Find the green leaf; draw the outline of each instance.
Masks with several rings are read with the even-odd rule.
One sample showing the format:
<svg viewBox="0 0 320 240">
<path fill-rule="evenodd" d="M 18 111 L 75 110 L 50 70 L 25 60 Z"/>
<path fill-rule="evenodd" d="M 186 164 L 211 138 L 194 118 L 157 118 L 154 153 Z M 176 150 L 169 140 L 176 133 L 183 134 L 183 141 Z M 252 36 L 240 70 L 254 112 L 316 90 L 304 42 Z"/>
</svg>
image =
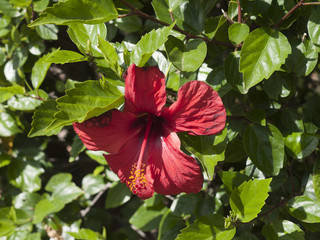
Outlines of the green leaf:
<svg viewBox="0 0 320 240">
<path fill-rule="evenodd" d="M 16 187 L 21 189 L 23 191 L 29 192 L 33 192 L 39 190 L 41 187 L 41 180 L 39 176 L 40 175 L 44 172 L 44 170 L 37 162 L 25 161 L 19 159 L 15 159 L 15 161 L 12 161 L 10 165 L 8 167 L 8 174 L 9 182 Z"/>
<path fill-rule="evenodd" d="M 7 137 L 12 136 L 23 131 L 19 128 L 14 118 L 8 113 L 4 112 L 0 112 L 0 136 L 5 137 Z"/>
<path fill-rule="evenodd" d="M 122 77 L 122 71 L 120 66 L 119 65 L 118 61 L 119 59 L 118 54 L 115 49 L 113 45 L 108 42 L 98 35 L 98 47 L 103 55 L 103 59 L 96 59 L 97 66 L 106 72 L 107 76 L 113 77 L 110 73 L 109 75 L 109 69 L 111 69 L 113 76 L 114 75 L 119 79 L 123 78 Z"/>
<path fill-rule="evenodd" d="M 77 232 L 67 232 L 67 234 L 77 239 L 86 240 L 90 240 L 95 239 L 100 240 L 105 239 L 100 233 L 92 231 L 91 229 L 82 228 Z"/>
<path fill-rule="evenodd" d="M 11 160 L 11 158 L 8 154 L 4 153 L 0 153 L 0 168 L 1 168 L 10 164 Z"/>
<path fill-rule="evenodd" d="M 315 162 L 313 168 L 313 174 L 312 178 L 314 190 L 316 196 L 319 201 L 320 201 L 320 158 L 318 157 Z"/>
<path fill-rule="evenodd" d="M 9 99 L 7 103 L 9 107 L 13 108 L 11 109 L 27 111 L 33 110 L 37 107 L 41 105 L 42 101 L 38 99 L 31 97 L 20 95 L 16 95 L 18 96 L 14 96 L 10 99 Z"/>
<path fill-rule="evenodd" d="M 116 19 L 115 23 L 116 24 L 114 25 L 122 31 L 127 32 L 125 33 L 130 33 L 139 31 L 142 27 L 142 22 L 141 18 L 136 15 L 132 15 L 124 18 L 120 18 Z"/>
<path fill-rule="evenodd" d="M 68 0 L 64 1 L 61 1 L 51 7 L 46 8 L 44 12 L 40 14 L 40 18 L 37 19 L 28 26 L 32 27 L 44 24 L 48 24 L 50 23 L 58 25 L 66 25 L 72 23 L 81 23 L 94 24 L 107 22 L 111 20 L 116 19 L 118 15 L 117 11 L 112 0 L 104 0 L 106 1 L 94 0 L 89 1 L 87 0 Z"/>
<path fill-rule="evenodd" d="M 69 162 L 71 162 L 75 161 L 79 154 L 86 149 L 86 148 L 81 140 L 77 134 L 76 134 L 73 139 L 73 144 L 72 142 L 71 149 L 69 158 Z"/>
<path fill-rule="evenodd" d="M 103 23 L 92 25 L 84 24 L 80 23 L 78 24 L 73 24 L 69 25 L 68 31 L 67 31 L 70 38 L 77 46 L 80 51 L 85 54 L 91 54 L 96 57 L 103 57 L 103 56 L 98 48 L 98 36 L 105 40 L 107 33 L 106 25 Z"/>
<path fill-rule="evenodd" d="M 212 179 L 214 172 L 215 167 L 218 161 L 224 161 L 224 154 L 226 143 L 227 129 L 225 129 L 217 135 L 213 136 L 194 136 L 185 134 L 181 136 L 183 141 L 186 145 L 186 149 L 191 153 L 194 154 L 201 163 L 207 174 L 209 179 Z"/>
<path fill-rule="evenodd" d="M 41 199 L 41 195 L 37 194 L 39 193 L 34 193 L 22 192 L 15 197 L 14 202 L 14 207 L 17 209 L 24 209 L 33 211 L 36 205 Z"/>
<path fill-rule="evenodd" d="M 71 124 L 73 122 L 82 122 L 88 119 L 93 117 L 98 116 L 105 112 L 121 105 L 124 101 L 122 93 L 114 86 L 110 84 L 104 80 L 97 81 L 91 80 L 81 83 L 76 83 L 74 88 L 70 89 L 66 91 L 66 95 L 57 99 L 58 108 L 60 111 L 54 115 L 55 119 L 47 129 L 49 131 L 59 127 Z"/>
<path fill-rule="evenodd" d="M 60 50 L 56 50 L 43 56 L 37 61 L 32 69 L 31 81 L 33 86 L 35 89 L 39 89 L 39 88 L 44 80 L 44 79 L 49 68 L 51 64 L 52 63 L 47 61 L 47 60 L 51 55 L 55 54 L 55 53 Z"/>
<path fill-rule="evenodd" d="M 59 184 L 63 184 L 65 182 L 71 182 L 72 178 L 72 175 L 69 173 L 59 173 L 53 176 L 52 176 L 48 182 L 45 187 L 45 190 L 51 192 L 55 190 Z"/>
<path fill-rule="evenodd" d="M 138 67 L 143 67 L 148 60 L 156 50 L 157 50 L 166 42 L 171 30 L 174 26 L 175 22 L 169 26 L 161 28 L 156 30 L 152 30 L 152 31 L 144 35 L 136 45 L 131 55 L 131 63 L 135 63 Z"/>
<path fill-rule="evenodd" d="M 63 210 L 64 206 L 66 205 L 59 201 L 54 199 L 52 200 L 46 199 L 42 199 L 44 200 L 39 201 L 35 207 L 33 218 L 33 222 L 34 224 L 39 223 L 48 215 L 52 213 L 59 212 L 62 208 Z"/>
<path fill-rule="evenodd" d="M 104 156 L 105 153 L 106 155 L 106 152 L 102 151 L 95 151 L 87 150 L 86 153 L 89 157 L 97 162 L 102 165 L 108 165 L 108 164 Z"/>
<path fill-rule="evenodd" d="M 59 64 L 71 63 L 85 61 L 88 59 L 86 57 L 76 52 L 71 51 L 67 50 L 59 50 L 54 52 L 44 59 L 44 62 Z"/>
<path fill-rule="evenodd" d="M 259 180 L 256 179 L 252 180 L 243 183 L 238 187 L 233 190 L 230 199 L 230 206 L 232 210 L 238 217 L 241 222 L 248 222 L 254 219 L 258 214 L 265 203 L 265 201 L 268 197 L 268 189 L 272 178 L 267 179 Z"/>
<path fill-rule="evenodd" d="M 298 240 L 303 240 L 305 239 L 304 235 L 305 235 L 303 231 L 299 228 L 299 226 L 292 222 L 287 220 L 282 220 L 284 221 L 278 221 L 270 223 L 265 225 L 262 230 L 262 234 L 265 236 L 267 240 L 283 240 L 287 239 Z"/>
<path fill-rule="evenodd" d="M 316 48 L 312 41 L 306 41 L 302 42 L 298 40 L 289 41 L 291 42 L 292 50 L 292 52 L 288 57 L 286 60 L 285 65 L 288 71 L 293 72 L 294 72 L 299 76 L 306 76 L 310 74 L 315 67 L 318 61 L 318 53 Z"/>
<path fill-rule="evenodd" d="M 205 21 L 204 10 L 200 1 L 196 0 L 167 1 L 165 0 L 153 0 L 152 5 L 158 18 L 166 23 L 171 24 L 174 20 L 178 27 L 186 31 L 195 33 L 200 34 L 203 30 Z M 170 15 L 170 9 L 172 14 L 173 20 Z"/>
<path fill-rule="evenodd" d="M 291 199 L 288 203 L 288 209 L 290 214 L 295 218 L 301 221 L 308 223 L 320 223 L 320 201 L 315 201 L 306 196 L 298 196 L 296 197 Z"/>
<path fill-rule="evenodd" d="M 44 39 L 47 40 L 57 40 L 58 38 L 58 27 L 56 25 L 52 24 L 43 24 L 45 25 L 36 26 L 35 29 L 39 36 Z"/>
<path fill-rule="evenodd" d="M 112 186 L 108 191 L 106 200 L 105 204 L 105 208 L 108 209 L 117 207 L 122 205 L 127 202 L 131 199 L 132 194 L 128 187 L 127 188 L 126 184 L 118 182 L 114 182 L 114 183 Z"/>
<path fill-rule="evenodd" d="M 203 40 L 199 39 L 194 39 L 189 41 L 185 44 L 177 38 L 173 36 L 169 36 L 167 42 L 165 43 L 166 51 L 169 57 L 169 59 L 173 64 L 176 67 L 182 71 L 191 72 L 195 72 L 202 64 L 207 54 L 207 45 Z"/>
<path fill-rule="evenodd" d="M 244 138 L 243 136 L 244 146 L 245 150 L 248 155 L 257 168 L 267 175 L 277 175 L 283 166 L 284 160 L 284 144 L 283 137 L 280 131 L 274 126 L 268 123 L 267 126 L 262 126 L 255 124 L 254 125 L 250 125 L 245 129 Z"/>
<path fill-rule="evenodd" d="M 314 8 L 311 16 L 310 17 L 308 22 L 307 25 L 309 35 L 313 43 L 317 45 L 319 48 L 320 42 L 320 8 Z"/>
<path fill-rule="evenodd" d="M 215 35 L 220 28 L 227 22 L 227 19 L 223 16 L 216 16 L 216 17 L 208 19 L 205 28 L 205 34 L 211 39 L 215 37 Z"/>
<path fill-rule="evenodd" d="M 182 194 L 175 198 L 170 207 L 171 212 L 175 215 L 178 216 L 180 216 L 184 218 L 191 215 L 194 211 L 194 210 L 201 198 L 202 197 L 198 194 Z"/>
<path fill-rule="evenodd" d="M 244 91 L 246 92 L 253 86 L 259 83 L 264 79 L 268 79 L 274 71 L 279 70 L 281 66 L 285 61 L 287 57 L 291 52 L 291 47 L 286 37 L 280 32 L 275 30 L 271 30 L 263 28 L 259 28 L 251 32 L 247 37 L 244 42 L 240 55 L 240 70 L 243 74 L 244 82 Z"/>
<path fill-rule="evenodd" d="M 160 205 L 156 207 L 152 208 L 148 208 L 143 205 L 141 205 L 135 212 L 133 215 L 129 220 L 130 224 L 132 224 L 139 229 L 143 231 L 150 231 L 150 230 L 158 228 L 160 222 L 162 217 L 162 215 L 166 213 L 168 209 L 167 208 Z"/>
<path fill-rule="evenodd" d="M 87 193 L 91 195 L 93 195 L 101 191 L 105 186 L 104 178 L 100 175 L 96 175 L 96 176 L 92 174 L 87 174 L 82 180 L 82 189 Z"/>
<path fill-rule="evenodd" d="M 228 33 L 230 41 L 235 45 L 236 45 L 244 41 L 248 34 L 249 34 L 250 30 L 249 26 L 245 24 L 241 23 L 233 23 L 228 29 Z"/>
<path fill-rule="evenodd" d="M 0 87 L 0 103 L 1 103 L 9 99 L 16 94 L 24 94 L 24 89 L 23 87 L 19 85 L 15 85 L 15 86 L 4 87 Z"/>
<path fill-rule="evenodd" d="M 222 171 L 218 173 L 220 174 L 219 175 L 227 192 L 230 195 L 232 193 L 233 189 L 241 185 L 243 182 L 248 181 L 251 179 L 250 177 L 244 174 L 238 172 L 226 171 Z"/>
<path fill-rule="evenodd" d="M 227 82 L 231 85 L 233 89 L 243 94 L 245 94 L 244 88 L 243 75 L 239 70 L 239 68 L 240 52 L 238 51 L 236 52 L 231 52 L 225 60 L 224 65 L 224 71 Z"/>
<path fill-rule="evenodd" d="M 177 240 L 203 239 L 208 240 L 232 240 L 236 232 L 236 229 L 234 228 L 229 229 L 225 229 L 224 224 L 224 217 L 220 215 L 216 214 L 211 214 L 213 215 L 208 215 L 200 218 L 198 219 L 193 223 L 187 227 L 181 230 L 181 234 L 178 235 Z"/>
<path fill-rule="evenodd" d="M 49 0 L 34 0 L 32 1 L 33 5 L 33 10 L 38 12 L 42 12 L 48 5 L 49 4 Z"/>
<path fill-rule="evenodd" d="M 302 159 L 310 155 L 317 147 L 319 140 L 318 142 L 318 137 L 312 134 L 305 133 L 299 132 L 294 132 L 284 138 L 284 142 L 287 150 L 288 150 L 289 154 L 296 159 Z"/>
<path fill-rule="evenodd" d="M 53 131 L 47 131 L 46 129 L 54 120 L 54 114 L 58 112 L 59 111 L 57 108 L 57 104 L 55 100 L 48 100 L 43 102 L 42 103 L 42 104 L 36 108 L 36 112 L 35 110 L 33 117 L 33 120 L 31 124 L 32 127 L 28 135 L 30 137 L 41 136 L 46 135 L 44 136 L 49 136 L 58 134 L 61 130 L 62 127 L 57 128 L 52 130 Z"/>
<path fill-rule="evenodd" d="M 77 198 L 81 195 L 84 194 L 83 190 L 76 186 L 75 183 L 71 182 L 67 182 L 69 183 L 63 183 L 58 185 L 55 189 L 52 194 L 52 198 L 56 201 L 62 202 L 62 203 L 66 204 L 71 202 Z"/>
</svg>

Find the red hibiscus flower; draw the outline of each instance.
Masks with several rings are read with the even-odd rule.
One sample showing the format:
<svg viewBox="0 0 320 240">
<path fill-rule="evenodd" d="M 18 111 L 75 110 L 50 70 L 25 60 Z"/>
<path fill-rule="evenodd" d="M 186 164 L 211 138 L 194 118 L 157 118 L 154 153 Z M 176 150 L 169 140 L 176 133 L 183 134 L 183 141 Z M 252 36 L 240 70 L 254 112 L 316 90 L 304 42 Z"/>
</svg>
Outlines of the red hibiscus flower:
<svg viewBox="0 0 320 240">
<path fill-rule="evenodd" d="M 142 199 L 150 198 L 154 192 L 165 195 L 174 195 L 182 192 L 195 193 L 201 190 L 203 182 L 203 176 L 199 165 L 194 158 L 183 153 L 180 149 L 180 140 L 175 132 L 187 132 L 192 135 L 215 135 L 224 129 L 226 118 L 225 109 L 219 95 L 209 85 L 200 81 L 192 81 L 185 84 L 179 89 L 177 101 L 170 106 L 166 107 L 165 75 L 156 66 L 143 68 L 132 65 L 128 68 L 125 78 L 125 102 L 123 112 L 115 109 L 97 117 L 78 123 L 73 124 L 75 131 L 88 149 L 93 150 L 101 150 L 111 153 L 105 157 L 111 169 L 118 175 L 122 182 L 126 182 L 131 191 Z"/>
</svg>

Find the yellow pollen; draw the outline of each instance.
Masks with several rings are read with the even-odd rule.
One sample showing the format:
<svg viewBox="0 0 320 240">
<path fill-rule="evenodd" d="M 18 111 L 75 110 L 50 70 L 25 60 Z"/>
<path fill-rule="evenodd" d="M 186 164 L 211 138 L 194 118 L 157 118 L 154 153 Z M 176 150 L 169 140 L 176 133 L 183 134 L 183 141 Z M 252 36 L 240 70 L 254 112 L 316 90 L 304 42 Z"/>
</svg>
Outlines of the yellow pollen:
<svg viewBox="0 0 320 240">
<path fill-rule="evenodd" d="M 144 173 L 146 165 L 142 163 L 140 169 L 137 169 L 137 165 L 135 162 L 132 166 L 132 169 L 130 173 L 131 174 L 129 178 L 128 177 L 127 185 L 129 188 L 134 194 L 141 195 L 141 194 L 143 190 L 146 190 L 147 185 L 147 181 Z"/>
</svg>

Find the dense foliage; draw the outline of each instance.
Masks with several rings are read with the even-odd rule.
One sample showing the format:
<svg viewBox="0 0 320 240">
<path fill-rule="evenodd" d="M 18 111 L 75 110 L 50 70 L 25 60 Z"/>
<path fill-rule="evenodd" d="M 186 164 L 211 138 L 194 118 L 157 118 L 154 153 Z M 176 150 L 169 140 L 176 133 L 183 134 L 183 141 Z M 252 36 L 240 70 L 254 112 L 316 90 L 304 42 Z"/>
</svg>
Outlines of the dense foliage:
<svg viewBox="0 0 320 240">
<path fill-rule="evenodd" d="M 75 239 L 218 239 L 222 240 L 235 239 L 320 239 L 320 156 L 319 152 L 320 122 L 320 65 L 318 60 L 320 49 L 320 3 L 315 1 L 279 0 L 69 0 L 0 0 L 0 236 L 0 240 Z M 72 128 L 72 122 L 81 122 L 115 108 L 120 108 L 124 101 L 123 92 L 124 86 L 123 75 L 132 62 L 140 67 L 158 65 L 166 77 L 168 103 L 176 102 L 178 89 L 185 83 L 194 80 L 204 81 L 219 93 L 227 112 L 226 128 L 217 136 L 194 136 L 179 134 L 184 152 L 195 157 L 203 169 L 205 181 L 200 193 L 169 196 L 157 194 L 144 201 L 133 195 L 127 187 L 110 169 L 101 152 L 87 150 Z"/>
</svg>

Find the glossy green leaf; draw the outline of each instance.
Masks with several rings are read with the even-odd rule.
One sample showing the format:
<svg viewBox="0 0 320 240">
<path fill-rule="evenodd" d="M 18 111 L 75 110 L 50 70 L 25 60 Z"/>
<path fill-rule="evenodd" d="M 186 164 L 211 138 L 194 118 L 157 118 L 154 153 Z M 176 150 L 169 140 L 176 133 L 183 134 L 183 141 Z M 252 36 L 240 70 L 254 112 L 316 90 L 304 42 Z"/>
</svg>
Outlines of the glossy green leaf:
<svg viewBox="0 0 320 240">
<path fill-rule="evenodd" d="M 122 70 L 118 62 L 119 59 L 118 54 L 114 46 L 110 43 L 103 39 L 102 37 L 98 36 L 98 47 L 102 53 L 103 57 L 102 59 L 96 59 L 96 64 L 97 62 L 98 67 L 105 71 L 108 77 L 113 78 L 111 77 L 113 76 L 108 74 L 110 70 L 111 70 L 118 80 L 122 78 Z"/>
<path fill-rule="evenodd" d="M 71 149 L 69 158 L 69 162 L 71 162 L 75 161 L 80 153 L 86 149 L 86 148 L 81 140 L 78 135 L 75 135 L 73 139 L 72 146 L 71 144 Z"/>
<path fill-rule="evenodd" d="M 56 25 L 52 24 L 43 24 L 45 25 L 36 26 L 35 29 L 37 33 L 38 33 L 40 37 L 46 40 L 57 40 L 58 38 L 58 27 Z"/>
<path fill-rule="evenodd" d="M 313 169 L 313 173 L 312 178 L 313 184 L 315 195 L 320 202 L 320 158 L 318 157 L 314 163 Z"/>
<path fill-rule="evenodd" d="M 288 209 L 290 214 L 295 218 L 301 221 L 308 223 L 320 223 L 320 201 L 315 201 L 306 196 L 298 196 L 296 197 L 291 199 L 288 203 Z"/>
<path fill-rule="evenodd" d="M 171 213 L 177 216 L 183 217 L 184 218 L 191 215 L 194 211 L 194 210 L 201 198 L 201 196 L 197 194 L 182 194 L 178 196 L 177 196 L 170 206 L 170 209 Z"/>
<path fill-rule="evenodd" d="M 59 173 L 51 177 L 45 187 L 45 190 L 50 192 L 54 191 L 59 184 L 63 184 L 65 182 L 71 182 L 72 178 L 72 175 L 69 173 Z"/>
<path fill-rule="evenodd" d="M 77 239 L 88 240 L 96 239 L 97 240 L 101 240 L 105 239 L 100 233 L 92 231 L 91 229 L 82 228 L 77 232 L 67 232 L 67 234 Z"/>
<path fill-rule="evenodd" d="M 105 208 L 108 209 L 117 207 L 122 205 L 129 201 L 131 198 L 132 194 L 128 187 L 127 188 L 126 184 L 118 182 L 114 182 L 114 183 L 110 189 L 108 191 L 106 200 L 105 204 Z"/>
<path fill-rule="evenodd" d="M 44 79 L 49 68 L 51 64 L 52 63 L 47 61 L 47 60 L 51 55 L 55 54 L 55 53 L 60 50 L 56 50 L 43 56 L 37 61 L 32 69 L 31 81 L 33 86 L 35 89 L 39 89 L 39 88 L 44 80 Z"/>
<path fill-rule="evenodd" d="M 270 183 L 272 179 L 271 178 L 267 179 L 260 180 L 254 179 L 243 183 L 238 187 L 233 190 L 230 199 L 230 206 L 232 210 L 238 217 L 241 222 L 248 222 L 255 218 L 261 210 L 265 203 L 265 201 L 268 197 L 268 190 Z"/>
<path fill-rule="evenodd" d="M 292 222 L 287 220 L 282 220 L 284 221 L 278 221 L 270 223 L 265 225 L 262 230 L 262 234 L 266 237 L 267 240 L 304 240 L 305 238 L 304 233 L 300 228 L 299 226 Z"/>
<path fill-rule="evenodd" d="M 309 35 L 313 43 L 317 45 L 320 45 L 320 9 L 318 8 L 314 8 L 314 9 L 311 16 L 310 17 L 308 22 L 307 25 Z"/>
<path fill-rule="evenodd" d="M 241 185 L 243 182 L 248 181 L 251 179 L 250 177 L 244 174 L 238 172 L 228 171 L 222 171 L 218 173 L 228 194 L 231 194 L 234 188 L 235 188 Z"/>
<path fill-rule="evenodd" d="M 224 64 L 224 68 L 225 76 L 227 80 L 227 82 L 231 85 L 233 89 L 243 94 L 245 94 L 244 87 L 243 75 L 239 70 L 239 64 L 240 56 L 240 52 L 231 52 L 227 57 L 225 60 Z"/>
<path fill-rule="evenodd" d="M 246 152 L 252 161 L 261 171 L 267 175 L 277 175 L 283 166 L 284 160 L 284 142 L 283 137 L 281 133 L 274 125 L 268 124 L 265 126 L 255 124 L 253 125 L 249 125 L 245 130 L 243 139 L 244 143 L 244 147 Z"/>
<path fill-rule="evenodd" d="M 69 25 L 68 31 L 67 31 L 70 38 L 77 46 L 78 48 L 82 53 L 91 54 L 98 57 L 102 56 L 99 49 L 98 48 L 98 36 L 105 40 L 107 33 L 106 25 L 103 23 L 91 25 L 87 24 L 77 23 L 79 24 L 73 24 Z"/>
<path fill-rule="evenodd" d="M 66 95 L 62 97 L 57 100 L 58 108 L 60 111 L 54 115 L 55 119 L 47 129 L 49 131 L 59 127 L 71 124 L 73 122 L 82 122 L 88 119 L 93 117 L 98 116 L 105 112 L 121 105 L 124 101 L 122 93 L 114 86 L 103 80 L 97 81 L 89 80 L 82 83 L 75 84 L 75 88 L 70 89 L 66 91 Z"/>
<path fill-rule="evenodd" d="M 52 194 L 52 197 L 55 201 L 59 201 L 66 204 L 71 202 L 77 198 L 81 195 L 84 194 L 83 190 L 76 186 L 75 183 L 71 182 L 67 182 L 69 183 L 64 183 L 57 185 Z"/>
<path fill-rule="evenodd" d="M 213 215 L 208 215 L 200 218 L 198 219 L 193 223 L 187 227 L 181 230 L 181 234 L 178 235 L 177 240 L 203 239 L 210 240 L 232 240 L 236 232 L 236 229 L 234 228 L 229 229 L 225 229 L 224 224 L 224 217 L 220 215 L 216 214 L 211 214 Z"/>
<path fill-rule="evenodd" d="M 4 153 L 0 153 L 0 168 L 1 168 L 10 164 L 11 160 L 11 158 L 8 154 Z"/>
<path fill-rule="evenodd" d="M 34 210 L 35 206 L 41 199 L 41 195 L 37 193 L 34 193 L 22 192 L 15 197 L 14 202 L 14 207 L 17 209 L 21 209 Z"/>
<path fill-rule="evenodd" d="M 45 62 L 59 64 L 71 63 L 76 62 L 86 61 L 87 59 L 86 57 L 76 52 L 67 50 L 59 50 L 57 51 L 56 51 L 51 54 L 43 60 Z"/>
<path fill-rule="evenodd" d="M 158 18 L 166 23 L 170 24 L 174 21 L 176 22 L 177 26 L 184 30 L 189 32 L 200 33 L 203 31 L 205 21 L 204 10 L 201 3 L 197 0 L 187 0 L 175 1 L 157 0 L 153 0 L 152 5 Z M 172 14 L 173 20 L 170 15 L 170 9 Z"/>
<path fill-rule="evenodd" d="M 150 230 L 158 228 L 162 215 L 166 213 L 168 209 L 167 208 L 162 206 L 158 206 L 153 208 L 147 208 L 143 205 L 141 205 L 135 212 L 129 220 L 129 222 L 139 229 L 143 231 L 150 231 Z"/>
<path fill-rule="evenodd" d="M 169 59 L 173 64 L 176 67 L 182 71 L 193 72 L 197 70 L 202 64 L 207 54 L 207 48 L 206 44 L 203 40 L 199 39 L 194 39 L 189 41 L 185 44 L 179 39 L 169 35 L 167 43 L 165 43 L 166 51 L 169 57 Z"/>
<path fill-rule="evenodd" d="M 24 94 L 24 89 L 23 87 L 19 85 L 15 85 L 15 86 L 4 87 L 0 87 L 0 103 L 1 103 L 9 99 L 16 94 Z"/>
<path fill-rule="evenodd" d="M 302 159 L 310 155 L 317 147 L 319 141 L 317 136 L 311 134 L 299 132 L 293 132 L 293 133 L 285 137 L 284 140 L 285 145 L 290 155 L 296 159 Z"/>
<path fill-rule="evenodd" d="M 38 12 L 42 12 L 48 5 L 49 4 L 49 0 L 34 0 L 32 1 L 33 5 L 33 10 Z"/>
<path fill-rule="evenodd" d="M 68 0 L 64 1 L 61 1 L 51 7 L 46 8 L 44 12 L 40 14 L 40 18 L 37 19 L 28 26 L 32 27 L 44 24 L 48 24 L 50 23 L 58 25 L 66 25 L 72 23 L 81 23 L 79 22 L 90 24 L 104 23 L 117 18 L 118 14 L 116 9 L 112 0 L 104 0 L 106 1 L 94 0 L 89 1 L 87 0 Z"/>
<path fill-rule="evenodd" d="M 253 86 L 259 83 L 264 79 L 268 79 L 274 71 L 279 70 L 281 66 L 285 61 L 287 57 L 291 52 L 291 47 L 286 37 L 280 32 L 275 30 L 271 30 L 263 28 L 258 28 L 250 33 L 245 40 L 240 54 L 240 70 L 243 74 L 244 82 L 244 91 L 246 92 Z"/>
<path fill-rule="evenodd" d="M 4 112 L 0 112 L 0 136 L 5 137 L 7 137 L 12 136 L 23 131 L 19 128 L 14 118 L 8 113 Z"/>
<path fill-rule="evenodd" d="M 95 151 L 87 150 L 86 153 L 90 158 L 94 160 L 101 165 L 108 165 L 108 164 L 104 156 L 105 153 L 106 155 L 106 152 L 102 151 Z"/>
<path fill-rule="evenodd" d="M 294 72 L 299 76 L 306 76 L 310 74 L 312 72 L 316 65 L 318 61 L 318 53 L 316 48 L 312 41 L 307 41 L 303 42 L 296 40 L 291 41 L 292 51 L 292 52 L 288 57 L 286 60 L 285 65 L 288 71 L 293 72 Z"/>
<path fill-rule="evenodd" d="M 92 174 L 87 174 L 82 180 L 82 189 L 87 193 L 91 195 L 95 194 L 102 190 L 105 186 L 105 183 L 103 177 L 100 175 L 96 175 L 96 176 Z"/>
<path fill-rule="evenodd" d="M 272 0 L 256 0 L 254 1 L 243 1 L 241 5 L 245 11 L 246 12 L 253 15 L 257 15 L 263 13 L 268 10 L 272 2 Z"/>
<path fill-rule="evenodd" d="M 49 136 L 58 134 L 61 130 L 62 127 L 59 127 L 51 131 L 47 131 L 46 129 L 54 120 L 54 114 L 58 112 L 59 111 L 57 108 L 57 104 L 55 100 L 48 100 L 46 101 L 45 101 L 39 106 L 36 109 L 33 116 L 33 120 L 31 124 L 32 127 L 28 135 L 29 137 L 42 136 L 44 135 Z"/>
<path fill-rule="evenodd" d="M 152 30 L 152 31 L 144 35 L 136 45 L 131 55 L 131 63 L 135 63 L 138 67 L 143 67 L 145 64 L 156 50 L 157 50 L 166 42 L 172 28 L 173 28 L 174 24 L 174 23 L 170 25 L 171 26 L 161 28 L 156 30 Z"/>
<path fill-rule="evenodd" d="M 228 29 L 228 33 L 230 41 L 235 45 L 240 43 L 244 41 L 248 34 L 249 34 L 250 30 L 249 26 L 245 24 L 241 23 L 233 23 Z"/>
<path fill-rule="evenodd" d="M 52 213 L 54 213 L 60 211 L 66 205 L 61 202 L 54 199 L 52 200 L 46 199 L 42 199 L 44 200 L 39 201 L 35 207 L 33 221 L 34 224 L 39 223 L 48 215 Z"/>
<path fill-rule="evenodd" d="M 18 96 L 14 96 L 7 101 L 8 107 L 9 105 L 12 109 L 19 110 L 28 111 L 33 110 L 37 107 L 41 105 L 42 101 L 33 97 L 26 96 L 20 95 L 16 95 Z"/>
<path fill-rule="evenodd" d="M 215 35 L 219 29 L 220 28 L 227 22 L 227 19 L 223 16 L 217 16 L 213 18 L 209 18 L 206 23 L 205 29 L 205 33 L 210 39 L 214 38 Z"/>
<path fill-rule="evenodd" d="M 39 163 L 28 161 L 24 161 L 19 159 L 15 159 L 17 160 L 11 162 L 11 163 L 8 167 L 8 177 L 11 184 L 20 189 L 27 192 L 33 192 L 39 190 L 41 187 L 41 180 L 39 176 L 44 172 L 44 170 L 39 164 Z"/>
<path fill-rule="evenodd" d="M 141 18 L 135 15 L 131 16 L 129 16 L 124 18 L 120 18 L 116 19 L 115 24 L 115 26 L 121 30 L 122 31 L 127 32 L 125 33 L 130 33 L 139 31 L 142 27 L 142 22 Z"/>
<path fill-rule="evenodd" d="M 207 174 L 209 179 L 212 179 L 214 172 L 215 167 L 218 161 L 224 161 L 224 153 L 226 145 L 226 141 L 227 129 L 225 129 L 217 135 L 213 136 L 194 136 L 185 134 L 182 137 L 183 142 L 186 144 L 185 147 L 190 153 L 194 154 L 201 163 Z"/>
</svg>

